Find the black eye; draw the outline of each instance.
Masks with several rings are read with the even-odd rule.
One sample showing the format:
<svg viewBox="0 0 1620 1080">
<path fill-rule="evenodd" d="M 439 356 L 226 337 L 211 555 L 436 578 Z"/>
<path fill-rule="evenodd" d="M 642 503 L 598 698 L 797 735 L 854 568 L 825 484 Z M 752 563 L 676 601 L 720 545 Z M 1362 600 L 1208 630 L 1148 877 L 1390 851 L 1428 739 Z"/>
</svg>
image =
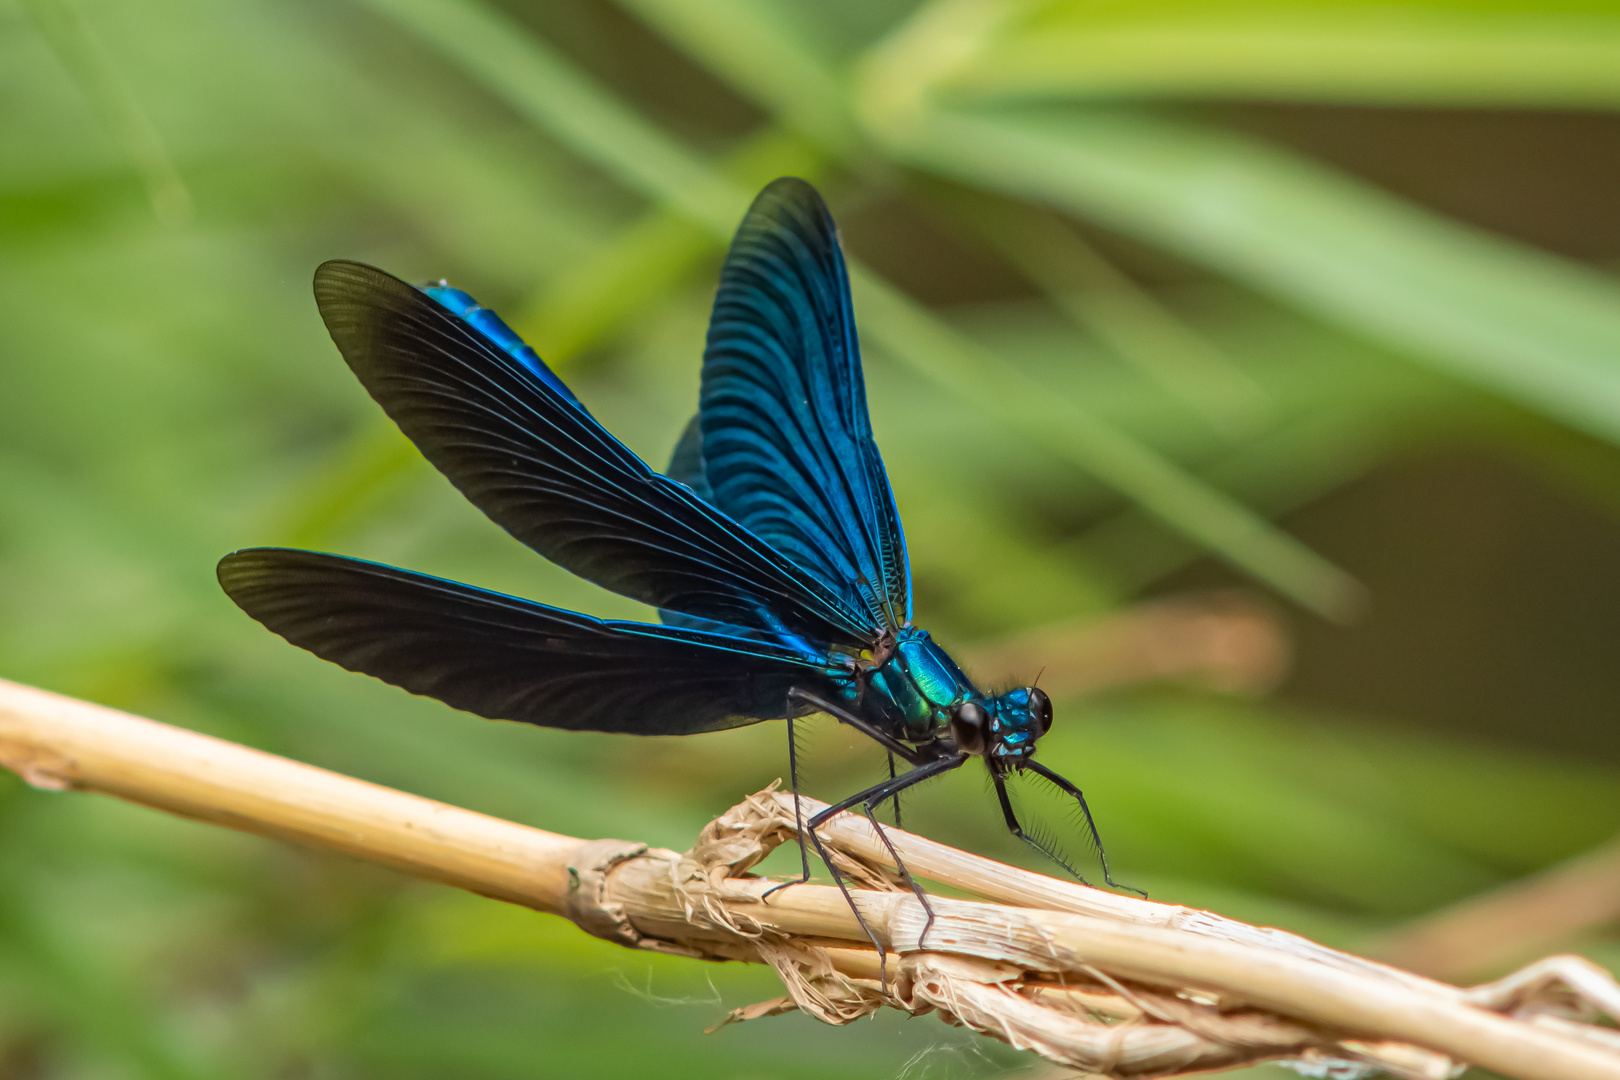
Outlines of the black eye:
<svg viewBox="0 0 1620 1080">
<path fill-rule="evenodd" d="M 1037 721 L 1042 735 L 1046 734 L 1051 728 L 1053 721 L 1053 711 L 1050 699 L 1041 689 L 1032 687 L 1028 691 L 1028 707 L 1033 718 Z"/>
<path fill-rule="evenodd" d="M 960 749 L 971 754 L 982 754 L 985 748 L 984 733 L 989 718 L 982 705 L 970 701 L 959 707 L 951 723 L 952 732 Z"/>
</svg>

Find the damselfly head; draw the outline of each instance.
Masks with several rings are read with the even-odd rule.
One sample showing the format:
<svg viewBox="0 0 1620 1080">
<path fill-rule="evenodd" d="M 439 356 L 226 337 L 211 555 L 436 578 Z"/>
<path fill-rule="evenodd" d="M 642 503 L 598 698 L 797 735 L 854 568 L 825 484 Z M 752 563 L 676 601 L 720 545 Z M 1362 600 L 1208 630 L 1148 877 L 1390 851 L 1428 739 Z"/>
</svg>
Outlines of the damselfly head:
<svg viewBox="0 0 1620 1080">
<path fill-rule="evenodd" d="M 1032 755 L 1036 742 L 1050 730 L 1053 720 L 1052 702 L 1043 691 L 1034 686 L 1013 690 L 983 701 L 971 700 L 958 707 L 950 727 L 960 750 L 984 757 L 994 770 L 1000 773 L 1022 769 L 1024 761 Z"/>
</svg>

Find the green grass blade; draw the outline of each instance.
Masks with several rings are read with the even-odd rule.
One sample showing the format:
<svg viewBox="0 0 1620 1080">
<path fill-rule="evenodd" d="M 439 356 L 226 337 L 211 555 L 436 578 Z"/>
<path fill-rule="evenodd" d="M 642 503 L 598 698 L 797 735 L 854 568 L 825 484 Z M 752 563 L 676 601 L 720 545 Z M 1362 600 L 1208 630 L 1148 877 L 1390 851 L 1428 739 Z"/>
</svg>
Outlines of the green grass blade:
<svg viewBox="0 0 1620 1080">
<path fill-rule="evenodd" d="M 159 132 L 121 76 L 105 47 L 68 0 L 24 0 L 23 6 L 50 47 L 96 109 L 141 178 L 156 216 L 165 224 L 176 225 L 189 220 L 193 206 L 192 197 Z"/>
<path fill-rule="evenodd" d="M 1562 3 L 1510 6 L 1475 2 L 1395 4 L 1352 0 L 1331 5 L 1263 0 L 1231 0 L 1194 4 L 1113 5 L 1057 0 L 976 39 L 976 47 L 935 78 L 934 88 L 955 100 L 1018 97 L 1212 97 L 1435 106 L 1609 108 L 1620 106 L 1620 12 L 1612 4 Z M 944 15 L 962 5 L 938 5 Z M 943 28 L 954 20 L 933 16 Z"/>
<path fill-rule="evenodd" d="M 1233 439 L 1254 432 L 1266 417 L 1267 405 L 1263 390 L 1223 352 L 1094 249 L 1069 222 L 1048 211 L 1008 201 L 971 197 L 950 200 L 960 219 L 1047 296 L 1055 307 L 1158 385 L 1163 392 L 1182 401 L 1216 431 Z"/>
<path fill-rule="evenodd" d="M 1129 111 L 1098 110 L 932 111 L 873 116 L 891 149 L 912 163 L 958 180 L 1059 206 L 1216 268 L 1298 306 L 1395 346 L 1441 370 L 1610 441 L 1620 441 L 1620 291 L 1607 276 L 1442 218 L 1252 138 Z"/>
<path fill-rule="evenodd" d="M 842 153 L 851 150 L 857 134 L 848 111 L 847 87 L 831 73 L 831 65 L 804 46 L 802 33 L 785 22 L 780 13 L 751 0 L 628 0 L 626 5 L 670 41 L 783 122 L 809 136 L 831 152 Z"/>
<path fill-rule="evenodd" d="M 748 204 L 748 192 L 720 176 L 591 79 L 573 63 L 494 8 L 464 0 L 366 0 L 373 8 L 405 25 L 455 61 L 467 73 L 548 133 L 634 190 L 669 205 L 708 227 L 730 233 Z"/>
</svg>

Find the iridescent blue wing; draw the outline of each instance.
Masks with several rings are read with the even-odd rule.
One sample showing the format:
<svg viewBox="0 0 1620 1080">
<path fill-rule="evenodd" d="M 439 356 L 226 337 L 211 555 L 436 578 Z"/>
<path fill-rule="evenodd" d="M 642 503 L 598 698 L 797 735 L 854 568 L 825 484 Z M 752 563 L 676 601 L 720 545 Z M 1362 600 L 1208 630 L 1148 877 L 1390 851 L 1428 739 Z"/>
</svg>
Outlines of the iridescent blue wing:
<svg viewBox="0 0 1620 1080">
<path fill-rule="evenodd" d="M 602 428 L 527 347 L 487 336 L 478 326 L 423 292 L 379 270 L 356 263 L 327 262 L 315 274 L 315 292 L 322 316 L 345 359 L 371 395 L 432 463 L 482 511 L 523 543 L 568 570 L 611 590 L 655 606 L 735 625 L 827 643 L 866 646 L 878 631 L 864 606 L 851 604 L 688 488 L 656 473 Z"/>
<path fill-rule="evenodd" d="M 708 486 L 704 471 L 700 418 L 695 414 L 687 424 L 678 440 L 665 475 L 687 487 L 706 502 L 713 503 L 713 494 Z M 749 632 L 744 629 L 666 609 L 659 609 L 660 621 L 667 625 L 748 636 Z"/>
<path fill-rule="evenodd" d="M 435 285 L 419 287 L 421 291 L 443 307 L 470 324 L 482 334 L 485 339 L 495 344 L 551 389 L 583 411 L 588 411 L 561 379 L 552 372 L 535 351 L 492 310 L 482 306 L 465 291 L 451 287 L 443 278 Z"/>
<path fill-rule="evenodd" d="M 881 457 L 871 432 L 846 271 L 832 218 L 816 191 L 801 179 L 785 178 L 773 182 L 757 197 L 736 235 L 722 271 L 704 358 L 700 409 L 703 470 L 715 504 L 836 593 L 846 605 L 858 605 L 883 627 L 898 628 L 910 621 L 910 579 L 903 532 Z"/>
<path fill-rule="evenodd" d="M 703 500 L 713 503 L 714 496 L 707 480 L 703 455 L 701 416 L 695 414 L 687 424 L 678 440 L 665 474 L 689 488 Z"/>
<path fill-rule="evenodd" d="M 829 670 L 823 658 L 794 647 L 640 623 L 608 621 L 375 563 L 293 549 L 247 549 L 224 557 L 217 572 L 226 593 L 247 613 L 286 640 L 340 666 L 487 718 L 519 721 L 553 728 L 652 735 L 712 731 L 805 712 L 787 700 L 792 686 L 825 687 Z"/>
</svg>

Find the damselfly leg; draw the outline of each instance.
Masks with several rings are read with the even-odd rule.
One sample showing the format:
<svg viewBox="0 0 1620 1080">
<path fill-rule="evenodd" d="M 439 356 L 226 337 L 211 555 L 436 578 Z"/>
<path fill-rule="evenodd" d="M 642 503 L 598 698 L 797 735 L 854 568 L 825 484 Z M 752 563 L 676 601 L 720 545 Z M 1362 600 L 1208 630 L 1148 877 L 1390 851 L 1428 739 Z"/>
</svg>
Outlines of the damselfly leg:
<svg viewBox="0 0 1620 1080">
<path fill-rule="evenodd" d="M 790 769 L 790 780 L 794 806 L 798 842 L 801 850 L 802 872 L 800 883 L 807 882 L 810 876 L 808 853 L 804 843 L 805 829 L 798 787 L 796 755 L 796 738 L 793 718 L 789 717 L 787 721 Z"/>
<path fill-rule="evenodd" d="M 893 809 L 894 825 L 898 828 L 903 828 L 901 814 L 900 798 L 897 794 L 891 800 Z M 897 777 L 894 754 L 890 751 L 887 756 L 889 775 L 891 781 Z"/>
<path fill-rule="evenodd" d="M 882 782 L 826 808 L 803 823 L 800 839 L 809 838 L 878 954 L 881 980 L 887 982 L 885 949 L 872 928 L 863 917 L 843 876 L 832 861 L 816 831 L 821 825 L 838 814 L 857 806 L 862 808 L 896 865 L 897 873 L 918 899 L 928 916 L 919 941 L 919 946 L 934 922 L 935 915 L 924 892 L 911 876 L 899 854 L 874 816 L 875 809 L 884 801 L 917 784 L 958 767 L 969 759 L 966 754 L 940 757 L 899 776 Z M 762 901 L 780 889 L 809 880 L 807 871 L 805 877 L 798 880 L 777 883 L 761 895 Z"/>
<path fill-rule="evenodd" d="M 928 760 L 911 748 L 889 737 L 837 705 L 796 686 L 789 691 L 788 698 L 811 706 L 852 727 L 885 746 L 889 756 L 891 783 L 895 780 L 894 758 L 897 754 L 915 766 Z M 795 728 L 793 717 L 787 719 L 789 748 L 790 778 L 802 863 L 802 877 L 796 881 L 781 882 L 769 889 L 761 898 L 789 885 L 807 883 L 810 878 L 808 854 L 804 844 L 806 829 L 802 813 L 797 777 Z M 818 843 L 818 853 L 827 861 Z M 895 803 L 898 826 L 898 798 Z"/>
<path fill-rule="evenodd" d="M 1078 803 L 1092 843 L 1098 854 L 1105 882 L 1110 887 L 1134 893 L 1146 898 L 1146 891 L 1117 883 L 1111 877 L 1105 851 L 1088 805 L 1081 791 L 1065 778 L 1033 760 L 1025 761 L 1025 767 L 1045 778 Z M 1003 776 L 993 773 L 992 777 L 999 802 L 1009 831 L 1016 837 L 1058 864 L 1081 884 L 1088 884 L 1085 879 L 1061 852 L 1024 829 L 1018 819 L 1011 802 Z"/>
</svg>

